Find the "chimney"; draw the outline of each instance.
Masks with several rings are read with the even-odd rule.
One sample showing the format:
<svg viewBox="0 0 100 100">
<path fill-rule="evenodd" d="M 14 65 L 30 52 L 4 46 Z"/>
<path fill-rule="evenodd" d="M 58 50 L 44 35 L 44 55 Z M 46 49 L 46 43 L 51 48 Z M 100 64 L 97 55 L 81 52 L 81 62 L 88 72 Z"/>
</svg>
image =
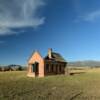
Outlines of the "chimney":
<svg viewBox="0 0 100 100">
<path fill-rule="evenodd" d="M 50 47 L 48 50 L 48 56 L 51 60 L 52 56 L 52 49 Z"/>
</svg>

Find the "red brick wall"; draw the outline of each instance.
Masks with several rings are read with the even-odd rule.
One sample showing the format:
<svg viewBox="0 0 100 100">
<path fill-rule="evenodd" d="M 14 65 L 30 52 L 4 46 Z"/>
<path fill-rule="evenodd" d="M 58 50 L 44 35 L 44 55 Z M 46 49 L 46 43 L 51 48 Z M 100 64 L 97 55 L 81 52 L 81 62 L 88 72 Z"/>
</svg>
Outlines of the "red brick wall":
<svg viewBox="0 0 100 100">
<path fill-rule="evenodd" d="M 30 75 L 30 78 L 31 76 L 33 77 L 35 77 L 34 72 L 32 72 L 32 67 L 31 64 L 34 64 L 35 62 L 38 62 L 39 63 L 39 74 L 38 75 L 39 77 L 44 77 L 44 61 L 43 58 L 41 56 L 38 52 L 35 52 L 29 60 L 28 62 L 28 77 Z M 33 76 L 32 76 L 33 75 Z"/>
</svg>

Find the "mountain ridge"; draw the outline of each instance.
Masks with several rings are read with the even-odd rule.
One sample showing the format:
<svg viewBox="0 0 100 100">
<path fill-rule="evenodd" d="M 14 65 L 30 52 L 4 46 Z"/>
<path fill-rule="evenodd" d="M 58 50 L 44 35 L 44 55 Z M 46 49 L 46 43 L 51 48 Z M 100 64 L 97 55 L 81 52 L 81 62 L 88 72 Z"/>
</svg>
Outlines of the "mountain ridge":
<svg viewBox="0 0 100 100">
<path fill-rule="evenodd" d="M 100 67 L 100 61 L 92 60 L 85 60 L 83 61 L 76 61 L 68 62 L 68 66 L 83 67 L 87 66 L 92 67 Z"/>
</svg>

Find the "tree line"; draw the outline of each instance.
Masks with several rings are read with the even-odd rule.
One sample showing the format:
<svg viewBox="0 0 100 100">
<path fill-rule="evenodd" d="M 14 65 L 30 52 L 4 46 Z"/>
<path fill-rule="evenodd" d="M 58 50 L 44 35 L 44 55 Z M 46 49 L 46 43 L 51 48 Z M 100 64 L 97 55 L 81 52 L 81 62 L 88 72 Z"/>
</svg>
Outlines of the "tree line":
<svg viewBox="0 0 100 100">
<path fill-rule="evenodd" d="M 26 70 L 26 67 L 25 66 L 17 65 L 10 65 L 6 66 L 0 66 L 0 70 L 1 72 L 4 71 L 22 71 Z"/>
</svg>

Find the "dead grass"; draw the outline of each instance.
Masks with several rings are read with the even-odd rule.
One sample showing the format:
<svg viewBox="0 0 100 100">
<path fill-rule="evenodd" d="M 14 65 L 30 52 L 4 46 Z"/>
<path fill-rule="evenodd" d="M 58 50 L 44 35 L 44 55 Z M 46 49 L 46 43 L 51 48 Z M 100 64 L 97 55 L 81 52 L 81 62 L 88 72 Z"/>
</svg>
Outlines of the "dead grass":
<svg viewBox="0 0 100 100">
<path fill-rule="evenodd" d="M 1 72 L 0 75 L 0 100 L 100 100 L 100 69 L 89 69 L 83 74 L 79 74 L 71 76 L 69 74 L 68 76 L 62 75 L 54 76 L 50 76 L 43 78 L 30 78 L 26 77 L 26 72 Z"/>
</svg>

